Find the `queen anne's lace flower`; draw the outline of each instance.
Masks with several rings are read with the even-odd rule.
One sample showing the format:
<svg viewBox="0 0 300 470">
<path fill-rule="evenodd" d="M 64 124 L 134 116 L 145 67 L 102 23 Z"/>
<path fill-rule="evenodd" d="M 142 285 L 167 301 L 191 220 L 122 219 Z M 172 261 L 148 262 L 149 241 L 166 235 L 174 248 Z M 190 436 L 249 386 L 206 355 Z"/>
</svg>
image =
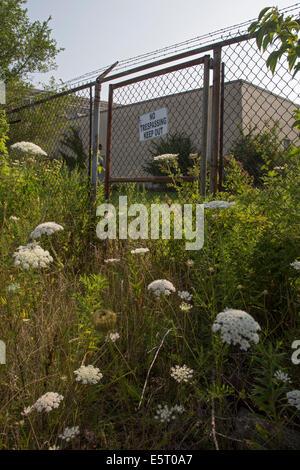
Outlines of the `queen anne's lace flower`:
<svg viewBox="0 0 300 470">
<path fill-rule="evenodd" d="M 50 255 L 48 251 L 41 248 L 38 243 L 30 243 L 25 246 L 21 246 L 17 248 L 17 251 L 12 255 L 15 259 L 14 264 L 16 266 L 20 266 L 26 270 L 30 268 L 30 267 L 35 268 L 44 268 L 48 266 L 53 260 L 52 256 Z"/>
<path fill-rule="evenodd" d="M 44 412 L 42 411 L 49 412 L 58 407 L 60 403 L 64 398 L 63 396 L 55 392 L 47 392 L 47 393 L 40 397 L 33 406 L 32 408 L 36 409 L 39 412 Z"/>
<path fill-rule="evenodd" d="M 258 323 L 254 320 L 252 316 L 245 312 L 240 310 L 230 309 L 225 309 L 224 311 L 218 314 L 212 327 L 212 331 L 215 333 L 221 330 L 221 335 L 222 341 L 232 345 L 240 344 L 240 350 L 246 350 L 251 347 L 249 341 L 253 341 L 256 345 L 259 341 L 259 337 L 257 333 L 261 329 Z"/>
<path fill-rule="evenodd" d="M 155 295 L 159 297 L 162 294 L 166 295 L 170 295 L 172 293 L 170 292 L 175 292 L 176 290 L 173 284 L 169 281 L 164 279 L 159 279 L 161 280 L 156 280 L 149 284 L 147 289 L 153 291 Z"/>
<path fill-rule="evenodd" d="M 74 426 L 76 427 L 66 427 L 61 435 L 60 433 L 58 437 L 67 442 L 74 438 L 80 433 L 79 428 L 79 426 Z"/>
<path fill-rule="evenodd" d="M 171 420 L 171 419 L 175 419 L 175 417 L 174 413 L 178 413 L 181 414 L 184 412 L 184 408 L 180 405 L 176 405 L 170 408 L 166 405 L 162 406 L 163 405 L 159 404 L 156 412 L 155 419 L 156 419 L 163 423 L 172 421 Z"/>
<path fill-rule="evenodd" d="M 61 225 L 57 224 L 54 222 L 45 222 L 40 224 L 31 232 L 30 237 L 33 239 L 39 238 L 43 234 L 51 235 L 52 234 L 56 232 L 56 231 L 63 230 L 63 228 Z"/>
<path fill-rule="evenodd" d="M 22 413 L 21 411 L 21 415 L 26 416 L 30 414 L 33 410 L 33 406 L 30 406 L 25 408 L 24 409 Z"/>
<path fill-rule="evenodd" d="M 132 255 L 133 254 L 144 253 L 151 251 L 147 248 L 136 248 L 138 249 L 131 250 Z"/>
<path fill-rule="evenodd" d="M 184 382 L 189 382 L 193 375 L 193 370 L 188 368 L 185 364 L 181 367 L 178 365 L 177 365 L 173 367 L 172 366 L 170 375 L 179 383 Z"/>
<path fill-rule="evenodd" d="M 286 373 L 281 370 L 277 370 L 274 374 L 274 377 L 279 381 L 286 383 L 291 383 L 291 381 L 290 377 Z"/>
<path fill-rule="evenodd" d="M 235 206 L 236 203 L 234 202 L 230 202 L 218 200 L 214 201 L 212 201 L 204 203 L 204 208 L 212 209 L 221 208 L 228 208 L 234 206 Z"/>
<path fill-rule="evenodd" d="M 180 304 L 180 308 L 183 312 L 187 312 L 192 309 L 192 305 L 188 304 L 190 303 L 183 302 Z"/>
<path fill-rule="evenodd" d="M 9 217 L 9 220 L 16 221 L 20 220 L 18 219 L 20 218 L 12 215 Z"/>
<path fill-rule="evenodd" d="M 299 409 L 300 411 L 300 390 L 292 390 L 294 391 L 287 392 L 286 395 L 289 404 L 296 407 L 298 411 Z"/>
<path fill-rule="evenodd" d="M 102 378 L 103 376 L 99 368 L 97 368 L 92 365 L 84 366 L 83 364 L 80 368 L 74 371 L 74 374 L 77 375 L 76 380 L 77 381 L 81 382 L 84 384 L 95 384 L 99 382 Z"/>
<path fill-rule="evenodd" d="M 11 284 L 7 286 L 7 290 L 10 292 L 14 292 L 19 289 L 20 289 L 20 285 L 17 283 L 11 283 Z"/>
<path fill-rule="evenodd" d="M 166 160 L 175 159 L 180 155 L 178 154 L 162 154 L 164 155 L 155 156 L 154 159 L 156 161 L 162 161 Z"/>
<path fill-rule="evenodd" d="M 189 301 L 192 299 L 193 296 L 194 295 L 186 291 L 178 291 L 178 296 L 182 299 L 188 302 Z"/>
<path fill-rule="evenodd" d="M 106 341 L 110 341 L 114 343 L 115 342 L 120 338 L 120 336 L 118 332 L 114 332 L 116 333 L 111 333 L 107 335 L 106 340 Z"/>
<path fill-rule="evenodd" d="M 47 153 L 44 151 L 37 145 L 33 143 L 29 142 L 21 141 L 23 142 L 18 142 L 10 146 L 11 149 L 15 149 L 25 153 L 30 153 L 36 155 L 47 156 Z"/>
<path fill-rule="evenodd" d="M 299 270 L 300 270 L 300 261 L 295 260 L 294 262 L 290 263 L 290 267 L 291 265 L 294 269 Z"/>
</svg>

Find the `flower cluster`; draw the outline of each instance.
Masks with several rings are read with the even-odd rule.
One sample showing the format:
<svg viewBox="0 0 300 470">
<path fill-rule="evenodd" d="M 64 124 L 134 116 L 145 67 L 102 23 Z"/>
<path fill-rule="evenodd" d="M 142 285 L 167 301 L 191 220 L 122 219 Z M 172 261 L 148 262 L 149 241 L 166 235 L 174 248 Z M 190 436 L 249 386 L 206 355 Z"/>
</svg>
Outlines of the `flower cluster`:
<svg viewBox="0 0 300 470">
<path fill-rule="evenodd" d="M 300 390 L 292 390 L 294 391 L 287 392 L 286 395 L 289 404 L 296 407 L 298 411 L 299 410 L 300 412 Z"/>
<path fill-rule="evenodd" d="M 19 219 L 19 217 L 12 215 L 9 217 L 9 220 L 16 221 L 20 220 Z"/>
<path fill-rule="evenodd" d="M 178 296 L 182 299 L 188 302 L 192 299 L 193 296 L 194 295 L 186 291 L 178 291 Z"/>
<path fill-rule="evenodd" d="M 260 341 L 257 332 L 261 329 L 259 325 L 252 316 L 242 310 L 237 310 L 230 308 L 226 308 L 223 312 L 219 313 L 216 318 L 212 327 L 213 332 L 221 331 L 221 338 L 224 343 L 233 344 L 240 344 L 240 349 L 245 351 L 251 347 L 249 341 L 252 341 L 256 344 Z"/>
<path fill-rule="evenodd" d="M 103 376 L 100 371 L 100 369 L 95 367 L 92 365 L 84 366 L 83 364 L 80 368 L 74 371 L 74 374 L 77 375 L 76 380 L 76 381 L 81 382 L 84 384 L 95 384 L 99 382 L 102 378 Z"/>
<path fill-rule="evenodd" d="M 290 263 L 290 267 L 291 266 L 296 270 L 300 270 L 300 261 L 295 260 L 294 262 Z"/>
<path fill-rule="evenodd" d="M 106 340 L 106 341 L 110 341 L 114 343 L 115 342 L 120 338 L 120 336 L 118 332 L 114 332 L 116 333 L 111 333 L 107 335 Z"/>
<path fill-rule="evenodd" d="M 257 333 L 261 328 L 251 315 L 241 310 L 229 309 L 228 308 L 218 314 L 212 327 L 212 331 L 215 332 L 221 331 L 221 337 L 223 342 L 234 345 L 239 344 L 241 350 L 246 350 L 251 347 L 249 341 L 253 341 L 256 345 L 259 341 L 259 337 Z"/>
<path fill-rule="evenodd" d="M 79 428 L 79 426 L 76 426 L 72 427 L 66 427 L 61 435 L 60 433 L 58 437 L 67 442 L 74 438 L 80 433 Z"/>
<path fill-rule="evenodd" d="M 39 238 L 43 234 L 51 235 L 52 234 L 57 231 L 62 230 L 64 229 L 61 225 L 57 224 L 54 222 L 46 222 L 40 224 L 31 232 L 30 237 L 33 239 Z"/>
<path fill-rule="evenodd" d="M 170 375 L 179 383 L 183 382 L 187 382 L 192 378 L 194 370 L 190 369 L 185 365 L 184 364 L 181 368 L 179 365 L 177 365 L 171 368 L 171 370 Z"/>
<path fill-rule="evenodd" d="M 10 292 L 15 292 L 15 291 L 20 289 L 20 285 L 17 283 L 11 283 L 11 284 L 7 286 L 7 291 Z"/>
<path fill-rule="evenodd" d="M 156 419 L 163 423 L 172 421 L 171 420 L 171 419 L 175 419 L 175 417 L 174 413 L 178 413 L 181 414 L 184 412 L 184 408 L 180 405 L 176 405 L 170 408 L 166 405 L 163 406 L 159 404 L 156 412 L 155 419 Z"/>
<path fill-rule="evenodd" d="M 164 155 L 155 156 L 154 159 L 156 161 L 162 161 L 166 160 L 175 159 L 180 155 L 178 154 L 162 154 Z"/>
<path fill-rule="evenodd" d="M 183 312 L 187 312 L 192 309 L 192 305 L 188 303 L 184 302 L 183 301 L 180 305 L 180 308 Z"/>
<path fill-rule="evenodd" d="M 170 295 L 172 293 L 170 292 L 175 292 L 176 290 L 173 284 L 169 281 L 164 279 L 159 279 L 161 280 L 156 280 L 149 284 L 147 289 L 153 291 L 156 296 L 158 297 L 162 294 L 166 295 Z"/>
<path fill-rule="evenodd" d="M 149 252 L 149 249 L 147 248 L 136 248 L 138 249 L 131 250 L 132 255 L 133 254 L 144 253 Z"/>
<path fill-rule="evenodd" d="M 40 397 L 32 407 L 32 409 L 36 409 L 39 413 L 44 411 L 48 413 L 49 412 L 54 409 L 59 407 L 60 402 L 65 398 L 62 396 L 55 392 L 47 392 L 47 393 Z"/>
<path fill-rule="evenodd" d="M 286 373 L 281 370 L 277 370 L 274 374 L 274 376 L 278 381 L 286 383 L 291 383 L 291 381 L 290 377 Z"/>
<path fill-rule="evenodd" d="M 13 255 L 14 259 L 15 257 L 14 265 L 17 266 L 21 265 L 26 270 L 30 268 L 30 267 L 35 268 L 44 268 L 48 266 L 53 260 L 52 256 L 50 255 L 48 251 L 41 248 L 38 243 L 30 243 L 25 246 L 21 246 L 17 248 L 17 250 Z"/>
<path fill-rule="evenodd" d="M 218 200 L 214 201 L 212 201 L 204 203 L 204 208 L 212 209 L 221 208 L 228 208 L 234 206 L 235 206 L 236 203 L 234 202 L 230 202 Z"/>
<path fill-rule="evenodd" d="M 108 259 L 104 260 L 105 263 L 109 263 L 120 262 L 120 259 L 118 258 L 110 258 L 112 259 Z"/>
<path fill-rule="evenodd" d="M 21 141 L 23 142 L 18 142 L 10 146 L 11 150 L 12 149 L 18 150 L 24 153 L 30 153 L 36 155 L 47 156 L 47 153 L 44 151 L 37 145 L 33 143 L 29 142 Z"/>
</svg>

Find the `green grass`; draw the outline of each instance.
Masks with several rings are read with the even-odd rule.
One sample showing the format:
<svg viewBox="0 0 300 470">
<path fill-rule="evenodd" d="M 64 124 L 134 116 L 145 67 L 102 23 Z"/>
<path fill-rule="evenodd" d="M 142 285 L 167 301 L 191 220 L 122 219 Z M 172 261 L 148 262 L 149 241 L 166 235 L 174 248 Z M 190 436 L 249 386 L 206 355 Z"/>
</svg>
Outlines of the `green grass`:
<svg viewBox="0 0 300 470">
<path fill-rule="evenodd" d="M 284 174 L 270 172 L 261 190 L 245 183 L 234 165 L 227 175 L 227 188 L 217 199 L 236 201 L 236 207 L 205 211 L 205 243 L 201 251 L 185 251 L 185 240 L 125 240 L 101 241 L 96 236 L 97 217 L 90 201 L 87 181 L 78 171 L 69 175 L 56 163 L 17 166 L 7 163 L 0 166 L 0 226 L 1 234 L 0 257 L 0 337 L 7 346 L 7 364 L 0 367 L 0 449 L 47 449 L 51 446 L 79 449 L 182 449 L 214 449 L 217 442 L 220 449 L 255 448 L 279 448 L 281 442 L 266 429 L 256 432 L 250 440 L 236 440 L 235 419 L 242 406 L 269 423 L 278 431 L 287 428 L 299 431 L 299 412 L 288 404 L 285 395 L 288 390 L 299 389 L 300 367 L 291 363 L 292 341 L 300 339 L 299 318 L 299 273 L 289 265 L 299 256 L 297 179 L 299 175 L 298 163 L 291 160 Z M 252 315 L 262 328 L 259 345 L 243 353 L 238 346 L 225 345 L 211 329 L 216 315 L 227 307 L 242 310 Z M 25 271 L 14 266 L 13 253 L 29 241 L 29 235 L 38 223 L 52 220 L 65 228 L 49 237 L 43 235 L 40 243 L 55 259 L 47 269 Z M 181 203 L 202 202 L 194 183 L 185 183 L 180 189 L 161 193 L 140 189 L 131 184 L 122 186 L 112 194 L 111 202 L 116 203 L 119 195 L 128 195 L 128 204 L 139 202 L 150 208 L 151 203 L 176 201 Z M 155 279 L 169 279 L 177 289 L 193 292 L 192 309 L 187 313 L 180 309 L 181 300 L 176 293 L 157 299 L 146 287 Z M 33 405 L 40 396 L 50 391 L 63 395 L 64 399 L 58 408 L 48 413 L 34 411 L 27 416 L 21 414 L 24 408 Z M 76 382 L 74 372 L 81 364 L 97 366 L 104 376 L 99 383 L 86 385 Z M 186 410 L 168 423 L 161 423 L 155 417 L 158 404 L 181 405 Z M 170 374 L 171 367 L 185 365 L 194 371 L 192 381 L 178 384 Z M 62 443 L 58 436 L 66 426 L 79 426 L 80 435 L 68 443 Z M 95 313 L 101 315 L 109 310 L 115 313 L 115 324 L 100 327 L 95 322 Z M 281 385 L 270 373 L 279 367 L 289 374 L 293 384 Z M 120 338 L 114 343 L 105 341 L 109 332 L 119 332 Z M 149 247 L 150 253 L 131 255 L 132 248 Z M 10 283 L 19 283 L 20 289 L 15 292 L 7 292 Z M 96 205 L 102 203 L 104 190 L 100 186 Z M 107 258 L 121 258 L 119 263 L 103 263 Z M 214 417 L 216 434 L 212 433 L 212 413 Z"/>
</svg>

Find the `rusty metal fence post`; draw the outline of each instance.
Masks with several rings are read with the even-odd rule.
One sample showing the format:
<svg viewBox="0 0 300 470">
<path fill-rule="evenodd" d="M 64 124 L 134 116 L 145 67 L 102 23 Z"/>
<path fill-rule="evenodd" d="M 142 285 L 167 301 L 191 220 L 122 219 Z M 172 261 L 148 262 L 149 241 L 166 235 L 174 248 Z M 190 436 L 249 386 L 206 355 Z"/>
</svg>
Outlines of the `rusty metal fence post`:
<svg viewBox="0 0 300 470">
<path fill-rule="evenodd" d="M 220 46 L 213 49 L 213 85 L 212 108 L 212 131 L 210 171 L 210 192 L 214 194 L 217 192 L 218 159 L 220 148 L 220 110 L 221 98 L 220 94 L 221 82 L 220 78 L 221 76 L 221 59 L 222 49 Z"/>
<path fill-rule="evenodd" d="M 207 168 L 208 134 L 208 118 L 209 96 L 209 83 L 210 63 L 211 63 L 209 54 L 204 57 L 204 68 L 203 89 L 202 112 L 202 128 L 201 151 L 201 159 L 200 180 L 199 182 L 200 194 L 205 197 L 206 191 L 206 176 Z"/>
<path fill-rule="evenodd" d="M 225 73 L 225 65 L 222 61 L 221 76 L 221 94 L 220 115 L 220 138 L 219 159 L 219 175 L 218 190 L 222 192 L 223 174 L 223 147 L 224 125 L 224 95 Z"/>
<path fill-rule="evenodd" d="M 94 108 L 93 129 L 93 141 L 92 164 L 92 172 L 91 176 L 92 188 L 92 196 L 94 202 L 97 195 L 97 189 L 98 167 L 98 152 L 99 144 L 100 122 L 100 102 L 101 84 L 97 78 L 95 86 Z"/>
</svg>

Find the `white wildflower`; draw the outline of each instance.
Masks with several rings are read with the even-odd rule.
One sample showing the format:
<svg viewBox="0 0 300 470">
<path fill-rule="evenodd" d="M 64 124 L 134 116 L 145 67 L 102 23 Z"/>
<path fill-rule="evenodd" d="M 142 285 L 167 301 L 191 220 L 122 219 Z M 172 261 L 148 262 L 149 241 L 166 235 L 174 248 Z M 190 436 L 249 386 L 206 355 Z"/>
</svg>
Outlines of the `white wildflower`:
<svg viewBox="0 0 300 470">
<path fill-rule="evenodd" d="M 290 263 L 290 267 L 291 266 L 296 270 L 300 270 L 300 261 L 295 260 L 294 262 Z"/>
<path fill-rule="evenodd" d="M 76 381 L 81 382 L 84 384 L 95 384 L 99 382 L 102 378 L 103 376 L 99 368 L 97 368 L 92 365 L 84 366 L 83 364 L 80 368 L 74 371 L 74 374 L 77 375 L 76 380 Z"/>
<path fill-rule="evenodd" d="M 35 268 L 44 268 L 48 266 L 53 260 L 52 256 L 50 255 L 48 251 L 41 248 L 38 243 L 30 243 L 25 246 L 21 246 L 17 248 L 17 251 L 12 255 L 15 259 L 14 264 L 16 266 L 20 266 L 26 270 L 30 268 L 30 267 Z"/>
<path fill-rule="evenodd" d="M 192 305 L 188 303 L 184 302 L 183 301 L 180 305 L 180 308 L 183 312 L 187 312 L 192 309 Z"/>
<path fill-rule="evenodd" d="M 24 153 L 30 153 L 36 155 L 47 156 L 47 153 L 44 151 L 37 145 L 33 143 L 29 142 L 21 141 L 23 142 L 18 142 L 10 146 L 11 150 L 12 149 L 18 150 Z"/>
<path fill-rule="evenodd" d="M 144 253 L 151 251 L 147 248 L 136 248 L 138 249 L 131 250 L 132 255 L 133 254 Z"/>
<path fill-rule="evenodd" d="M 292 390 L 294 391 L 287 392 L 286 395 L 289 404 L 296 407 L 298 411 L 299 410 L 300 412 L 300 390 Z"/>
<path fill-rule="evenodd" d="M 11 284 L 7 286 L 7 291 L 11 292 L 15 292 L 16 290 L 20 289 L 20 285 L 17 283 L 11 283 Z"/>
<path fill-rule="evenodd" d="M 51 446 L 47 449 L 49 450 L 56 451 L 56 450 L 60 450 L 60 447 L 55 445 Z"/>
<path fill-rule="evenodd" d="M 54 409 L 59 407 L 60 403 L 64 398 L 63 396 L 55 392 L 47 392 L 47 393 L 40 397 L 33 406 L 38 412 L 49 412 Z"/>
<path fill-rule="evenodd" d="M 79 430 L 79 426 L 76 426 L 72 427 L 66 427 L 61 435 L 60 433 L 58 437 L 67 442 L 74 438 L 80 433 Z"/>
<path fill-rule="evenodd" d="M 291 383 L 291 381 L 290 377 L 286 373 L 281 370 L 277 370 L 274 374 L 274 376 L 278 381 L 286 383 Z"/>
<path fill-rule="evenodd" d="M 156 161 L 161 161 L 175 159 L 180 155 L 178 154 L 162 154 L 164 155 L 155 156 L 154 159 Z"/>
<path fill-rule="evenodd" d="M 21 218 L 12 215 L 12 216 L 9 217 L 9 220 L 16 221 L 17 221 Z"/>
<path fill-rule="evenodd" d="M 249 341 L 253 341 L 256 345 L 259 341 L 259 337 L 257 333 L 261 328 L 251 315 L 241 310 L 229 309 L 228 308 L 218 314 L 212 327 L 212 331 L 215 333 L 221 330 L 221 335 L 222 341 L 231 344 L 239 344 L 241 350 L 247 350 L 250 346 Z"/>
<path fill-rule="evenodd" d="M 156 412 L 155 419 L 159 420 L 162 423 L 170 422 L 172 419 L 176 419 L 174 413 L 176 412 L 180 414 L 184 413 L 184 409 L 181 405 L 176 405 L 170 408 L 166 405 L 162 406 L 163 405 L 159 404 Z"/>
<path fill-rule="evenodd" d="M 33 410 L 33 406 L 29 406 L 29 407 L 24 408 L 23 412 L 21 412 L 21 415 L 25 416 L 29 415 L 32 411 Z"/>
<path fill-rule="evenodd" d="M 194 295 L 186 291 L 178 291 L 178 296 L 183 300 L 187 301 L 187 302 L 191 300 L 193 296 Z"/>
<path fill-rule="evenodd" d="M 188 265 L 186 266 L 193 266 L 194 265 L 194 261 L 192 259 L 188 259 L 190 260 L 187 260 L 186 264 Z"/>
<path fill-rule="evenodd" d="M 181 368 L 179 365 L 177 365 L 171 368 L 171 370 L 170 375 L 179 383 L 184 382 L 188 382 L 192 378 L 194 370 L 190 369 L 185 365 L 184 364 Z"/>
<path fill-rule="evenodd" d="M 160 279 L 152 282 L 148 285 L 148 290 L 149 290 L 153 291 L 155 295 L 159 297 L 162 294 L 166 295 L 170 295 L 172 293 L 170 292 L 175 292 L 176 290 L 174 286 L 170 281 L 164 279 Z"/>
<path fill-rule="evenodd" d="M 216 201 L 205 202 L 204 204 L 204 208 L 212 209 L 221 208 L 228 208 L 234 206 L 235 206 L 236 203 L 234 202 L 230 202 L 218 200 L 214 200 Z"/>
<path fill-rule="evenodd" d="M 120 338 L 120 336 L 118 332 L 114 332 L 116 333 L 111 333 L 106 336 L 106 341 L 110 341 L 114 343 L 115 342 Z"/>
<path fill-rule="evenodd" d="M 112 259 L 107 259 L 103 261 L 106 263 L 113 263 L 122 261 L 118 258 L 110 258 Z"/>
<path fill-rule="evenodd" d="M 45 222 L 40 224 L 31 232 L 30 237 L 30 238 L 35 239 L 41 237 L 42 234 L 45 234 L 50 235 L 56 232 L 56 231 L 63 230 L 63 228 L 61 225 L 57 224 L 54 222 Z"/>
</svg>

